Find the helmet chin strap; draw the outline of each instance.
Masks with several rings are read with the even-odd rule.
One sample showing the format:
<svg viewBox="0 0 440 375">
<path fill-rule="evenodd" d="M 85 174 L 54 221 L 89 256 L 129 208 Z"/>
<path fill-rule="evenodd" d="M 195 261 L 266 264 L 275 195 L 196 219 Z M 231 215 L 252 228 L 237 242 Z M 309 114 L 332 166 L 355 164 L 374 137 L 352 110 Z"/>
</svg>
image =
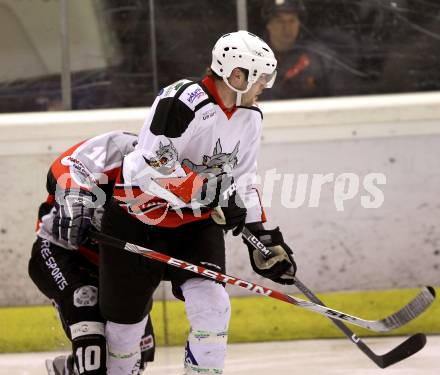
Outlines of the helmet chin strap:
<svg viewBox="0 0 440 375">
<path fill-rule="evenodd" d="M 246 93 L 251 87 L 253 83 L 248 81 L 246 89 L 242 90 L 240 90 L 232 86 L 226 77 L 223 76 L 223 80 L 225 83 L 229 88 L 237 93 L 236 100 L 236 106 L 240 106 L 241 104 L 242 94 Z"/>
<path fill-rule="evenodd" d="M 236 106 L 240 106 L 241 104 L 242 94 L 241 92 L 237 92 L 236 99 Z"/>
</svg>

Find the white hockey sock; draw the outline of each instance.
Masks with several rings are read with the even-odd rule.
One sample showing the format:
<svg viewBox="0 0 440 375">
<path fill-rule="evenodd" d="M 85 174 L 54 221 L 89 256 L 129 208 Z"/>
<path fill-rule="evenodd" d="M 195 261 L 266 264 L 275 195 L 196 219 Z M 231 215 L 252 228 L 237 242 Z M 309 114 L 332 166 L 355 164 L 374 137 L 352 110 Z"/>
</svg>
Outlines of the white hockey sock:
<svg viewBox="0 0 440 375">
<path fill-rule="evenodd" d="M 189 335 L 185 350 L 185 375 L 196 374 L 223 374 L 224 360 L 226 352 L 227 332 L 191 331 Z"/>
<path fill-rule="evenodd" d="M 224 362 L 226 353 L 227 333 L 230 315 L 230 305 L 229 298 L 223 286 L 210 280 L 198 279 L 190 279 L 184 283 L 181 287 L 185 300 L 185 305 L 188 319 L 191 326 L 191 331 L 188 338 L 185 353 L 185 374 L 222 374 L 224 366 Z"/>
<path fill-rule="evenodd" d="M 142 321 L 134 324 L 120 324 L 108 321 L 106 325 L 106 334 L 108 350 L 107 363 L 107 375 L 138 375 L 141 356 L 139 344 L 143 334 L 148 317 L 147 315 Z"/>
</svg>

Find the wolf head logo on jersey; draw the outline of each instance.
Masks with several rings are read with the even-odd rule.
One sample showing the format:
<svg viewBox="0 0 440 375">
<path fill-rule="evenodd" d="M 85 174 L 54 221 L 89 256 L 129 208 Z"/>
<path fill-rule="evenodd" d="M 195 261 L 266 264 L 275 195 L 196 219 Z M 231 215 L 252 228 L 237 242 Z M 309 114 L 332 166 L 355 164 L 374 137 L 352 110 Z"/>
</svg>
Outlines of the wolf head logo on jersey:
<svg viewBox="0 0 440 375">
<path fill-rule="evenodd" d="M 183 160 L 182 164 L 187 166 L 192 170 L 198 173 L 211 173 L 215 175 L 222 173 L 231 173 L 238 163 L 237 155 L 239 150 L 239 146 L 240 142 L 238 142 L 231 153 L 225 153 L 223 152 L 220 139 L 218 139 L 214 148 L 212 156 L 204 155 L 201 166 L 193 163 L 187 159 Z"/>
<path fill-rule="evenodd" d="M 156 151 L 156 157 L 150 159 L 144 158 L 147 163 L 151 166 L 157 169 L 164 174 L 168 174 L 174 171 L 175 167 L 175 163 L 177 162 L 178 158 L 178 153 L 171 140 L 170 140 L 168 145 L 163 145 L 161 141 L 159 144 L 159 148 Z"/>
</svg>

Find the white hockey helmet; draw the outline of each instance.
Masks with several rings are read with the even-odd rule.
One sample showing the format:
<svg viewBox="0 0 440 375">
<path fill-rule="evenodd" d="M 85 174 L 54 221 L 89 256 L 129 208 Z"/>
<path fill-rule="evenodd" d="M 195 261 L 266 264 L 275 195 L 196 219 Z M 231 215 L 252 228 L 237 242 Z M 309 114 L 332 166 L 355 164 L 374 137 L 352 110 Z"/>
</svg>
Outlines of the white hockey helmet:
<svg viewBox="0 0 440 375">
<path fill-rule="evenodd" d="M 212 60 L 211 67 L 212 71 L 222 78 L 229 88 L 239 93 L 244 93 L 248 91 L 253 84 L 260 80 L 263 80 L 267 88 L 272 87 L 276 77 L 276 71 L 277 61 L 271 48 L 259 37 L 247 31 L 240 30 L 236 32 L 226 34 L 219 38 L 214 47 L 212 53 Z M 239 90 L 231 86 L 228 80 L 234 68 L 240 68 L 248 70 L 248 84 L 245 90 Z"/>
</svg>

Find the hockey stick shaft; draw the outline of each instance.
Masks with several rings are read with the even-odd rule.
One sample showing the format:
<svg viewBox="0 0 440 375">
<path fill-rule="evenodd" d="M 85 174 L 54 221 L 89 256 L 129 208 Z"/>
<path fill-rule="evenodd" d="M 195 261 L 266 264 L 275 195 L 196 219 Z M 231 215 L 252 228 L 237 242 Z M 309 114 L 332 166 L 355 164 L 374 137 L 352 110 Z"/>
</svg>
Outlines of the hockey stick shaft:
<svg viewBox="0 0 440 375">
<path fill-rule="evenodd" d="M 363 321 L 368 323 L 368 328 L 364 324 L 363 327 L 379 332 L 386 332 L 398 328 L 412 320 L 418 316 L 423 312 L 431 305 L 435 298 L 435 290 L 431 287 L 423 287 L 419 294 L 409 303 L 397 312 L 381 320 L 369 321 Z M 270 257 L 270 249 L 268 249 L 245 227 L 242 232 L 243 239 L 260 251 L 263 257 L 268 258 Z M 360 325 L 348 319 L 340 319 L 336 316 L 332 317 L 339 320 L 345 320 L 351 323 Z M 290 258 L 292 256 L 288 254 Z M 324 306 L 318 303 L 319 305 Z"/>
<path fill-rule="evenodd" d="M 426 336 L 420 333 L 413 335 L 384 355 L 379 355 L 375 353 L 349 328 L 343 322 L 330 317 L 329 318 L 338 329 L 354 344 L 371 360 L 380 368 L 385 368 L 403 360 L 420 351 L 426 345 Z M 266 258 L 270 256 L 270 250 L 265 247 L 246 227 L 243 231 L 243 238 L 260 250 L 262 255 Z M 306 286 L 297 278 L 295 280 L 295 286 L 312 302 L 325 306 L 323 302 Z"/>
<path fill-rule="evenodd" d="M 297 298 L 269 288 L 232 276 L 215 271 L 174 258 L 162 253 L 140 246 L 130 243 L 121 240 L 105 234 L 96 232 L 90 232 L 91 238 L 109 246 L 129 251 L 160 262 L 165 263 L 174 267 L 186 270 L 213 280 L 246 289 L 256 294 L 262 295 L 282 301 L 322 315 L 354 324 L 364 328 L 376 331 L 383 331 L 382 325 L 376 325 L 377 321 L 364 320 L 360 318 L 308 301 Z"/>
</svg>

